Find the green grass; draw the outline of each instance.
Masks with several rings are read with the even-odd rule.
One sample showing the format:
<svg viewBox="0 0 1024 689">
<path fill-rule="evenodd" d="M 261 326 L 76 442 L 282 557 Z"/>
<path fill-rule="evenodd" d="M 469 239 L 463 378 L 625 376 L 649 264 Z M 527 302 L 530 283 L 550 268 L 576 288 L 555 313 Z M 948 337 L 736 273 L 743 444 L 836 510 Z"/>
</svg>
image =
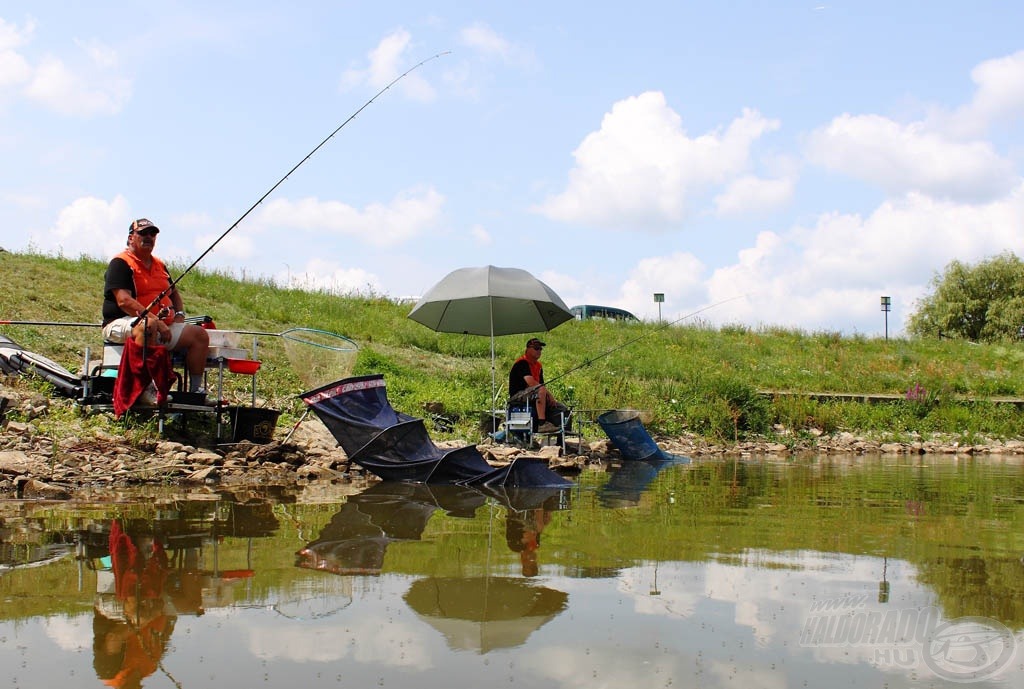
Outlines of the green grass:
<svg viewBox="0 0 1024 689">
<path fill-rule="evenodd" d="M 554 394 L 581 409 L 635 408 L 649 411 L 648 429 L 657 436 L 692 432 L 716 441 L 773 436 L 779 424 L 796 435 L 812 431 L 870 433 L 882 439 L 899 439 L 914 433 L 949 433 L 968 440 L 979 437 L 1024 437 L 1023 415 L 1014 406 L 958 402 L 953 396 L 1024 396 L 1024 347 L 1014 342 L 978 345 L 961 341 L 845 337 L 829 332 L 812 333 L 769 327 L 730 326 L 719 329 L 686 322 L 676 326 L 602 321 L 571 321 L 546 334 L 545 370 Z M 491 383 L 490 349 L 487 337 L 436 333 L 406 317 L 411 306 L 375 296 L 348 296 L 283 288 L 263 279 L 240 281 L 223 274 L 196 269 L 179 284 L 189 314 L 209 314 L 220 328 L 278 333 L 293 327 L 310 327 L 343 334 L 358 342 L 360 351 L 353 374 L 384 372 L 392 405 L 407 413 L 422 417 L 425 402 L 441 400 L 461 437 L 476 437 L 480 413 L 489 407 Z M 0 320 L 98 322 L 105 261 L 4 252 L 0 254 Z M 86 346 L 98 358 L 101 345 L 98 328 L 0 326 L 0 331 L 30 350 L 51 357 L 76 372 L 82 367 Z M 297 395 L 309 385 L 290 364 L 280 338 L 260 337 L 258 392 L 283 412 L 282 423 L 287 423 L 303 412 Z M 903 395 L 916 388 L 915 398 L 884 404 L 822 402 L 801 398 L 768 399 L 757 391 L 884 393 Z M 496 380 L 503 391 L 509 365 L 521 353 L 527 334 L 496 338 Z M 244 401 L 246 377 L 229 376 L 231 394 Z M 175 276 L 186 266 L 170 266 Z"/>
</svg>

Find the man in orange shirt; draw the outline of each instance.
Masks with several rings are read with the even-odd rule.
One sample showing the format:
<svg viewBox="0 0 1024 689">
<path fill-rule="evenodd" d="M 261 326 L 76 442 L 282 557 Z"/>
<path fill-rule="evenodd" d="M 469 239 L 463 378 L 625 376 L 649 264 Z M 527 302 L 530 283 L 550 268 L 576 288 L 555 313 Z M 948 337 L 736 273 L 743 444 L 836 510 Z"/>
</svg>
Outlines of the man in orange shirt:
<svg viewBox="0 0 1024 689">
<path fill-rule="evenodd" d="M 535 409 L 534 413 L 535 431 L 543 433 L 552 433 L 558 430 L 559 426 L 552 422 L 556 420 L 561 421 L 561 415 L 568 411 L 567 407 L 556 400 L 544 384 L 543 368 L 540 359 L 542 351 L 546 344 L 537 338 L 530 338 L 527 343 L 524 353 L 512 366 L 509 376 L 509 396 L 514 397 L 520 393 L 529 393 L 531 397 L 535 395 Z"/>
<path fill-rule="evenodd" d="M 106 341 L 122 343 L 131 336 L 141 343 L 144 336 L 152 343 L 163 345 L 171 350 L 187 350 L 186 364 L 189 374 L 189 392 L 201 391 L 209 344 L 208 332 L 200 326 L 185 323 L 185 314 L 181 294 L 173 287 L 148 312 L 144 322 L 135 323 L 143 312 L 171 283 L 171 278 L 163 262 L 152 254 L 160 229 L 147 219 L 142 218 L 132 222 L 128 233 L 127 248 L 109 262 L 105 277 L 103 314 L 103 334 Z"/>
</svg>

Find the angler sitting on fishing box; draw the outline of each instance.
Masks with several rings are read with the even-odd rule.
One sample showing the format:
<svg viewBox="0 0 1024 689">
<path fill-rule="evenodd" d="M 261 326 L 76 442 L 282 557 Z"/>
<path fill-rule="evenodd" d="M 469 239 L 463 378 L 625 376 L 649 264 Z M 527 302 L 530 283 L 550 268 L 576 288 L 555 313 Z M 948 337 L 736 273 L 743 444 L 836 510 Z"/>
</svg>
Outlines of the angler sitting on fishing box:
<svg viewBox="0 0 1024 689">
<path fill-rule="evenodd" d="M 204 393 L 203 382 L 209 344 L 208 332 L 200 326 L 186 323 L 182 297 L 174 285 L 164 263 L 152 253 L 160 229 L 145 218 L 132 221 L 128 232 L 127 248 L 110 261 L 105 275 L 104 298 L 102 309 L 104 340 L 122 345 L 130 339 L 136 344 L 160 345 L 171 351 L 184 351 L 189 392 Z M 156 381 L 158 389 L 165 385 L 163 392 L 169 389 L 170 382 Z"/>
</svg>

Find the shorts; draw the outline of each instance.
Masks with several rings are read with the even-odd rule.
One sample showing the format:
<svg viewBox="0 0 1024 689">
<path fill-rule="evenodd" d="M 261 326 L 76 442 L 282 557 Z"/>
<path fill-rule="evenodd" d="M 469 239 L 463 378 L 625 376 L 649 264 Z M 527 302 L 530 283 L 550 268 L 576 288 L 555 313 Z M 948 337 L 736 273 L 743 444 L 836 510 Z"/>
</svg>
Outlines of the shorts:
<svg viewBox="0 0 1024 689">
<path fill-rule="evenodd" d="M 121 344 L 130 336 L 132 328 L 132 324 L 136 321 L 136 317 L 127 316 L 110 322 L 103 327 L 103 336 L 105 341 Z M 181 334 L 186 324 L 175 322 L 169 325 L 171 337 L 169 343 L 161 343 L 169 349 L 174 349 L 177 345 Z"/>
</svg>

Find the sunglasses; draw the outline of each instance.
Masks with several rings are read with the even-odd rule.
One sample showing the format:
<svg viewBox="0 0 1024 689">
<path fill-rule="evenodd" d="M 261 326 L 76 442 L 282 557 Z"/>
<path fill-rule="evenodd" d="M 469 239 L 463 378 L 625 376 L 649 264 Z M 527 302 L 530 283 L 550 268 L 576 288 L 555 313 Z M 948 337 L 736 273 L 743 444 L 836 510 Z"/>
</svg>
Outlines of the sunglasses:
<svg viewBox="0 0 1024 689">
<path fill-rule="evenodd" d="M 151 228 L 145 228 L 147 229 L 138 230 L 133 233 L 143 237 L 154 237 L 158 234 L 158 230 Z"/>
<path fill-rule="evenodd" d="M 529 349 L 530 348 L 538 351 L 542 351 L 543 350 L 543 346 L 539 345 L 530 345 Z"/>
</svg>

